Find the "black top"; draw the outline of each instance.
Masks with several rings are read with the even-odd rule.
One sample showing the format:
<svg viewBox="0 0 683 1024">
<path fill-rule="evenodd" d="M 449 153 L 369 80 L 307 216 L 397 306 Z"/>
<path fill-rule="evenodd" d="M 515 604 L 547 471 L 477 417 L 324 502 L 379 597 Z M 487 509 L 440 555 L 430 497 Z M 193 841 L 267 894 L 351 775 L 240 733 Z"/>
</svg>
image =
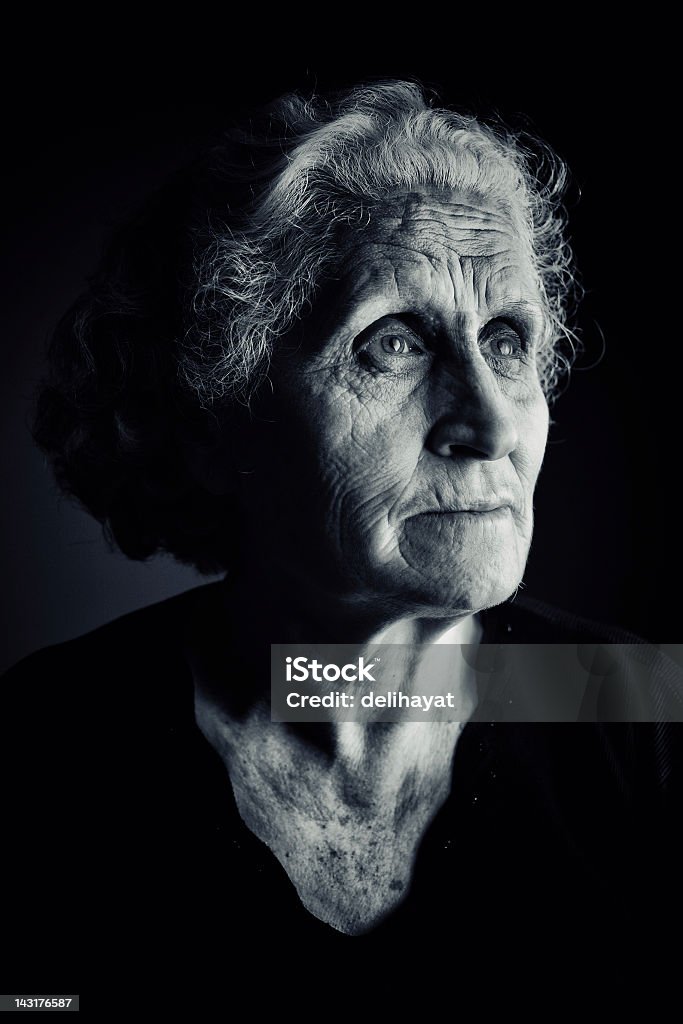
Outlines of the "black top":
<svg viewBox="0 0 683 1024">
<path fill-rule="evenodd" d="M 294 983 L 306 975 L 345 968 L 349 986 L 372 966 L 371 984 L 381 985 L 424 984 L 447 969 L 468 980 L 515 976 L 522 985 L 551 970 L 565 978 L 630 971 L 644 955 L 664 956 L 670 946 L 669 924 L 681 919 L 681 844 L 678 823 L 683 785 L 680 724 L 494 724 L 482 720 L 466 724 L 455 751 L 452 792 L 422 841 L 409 897 L 378 928 L 360 938 L 342 935 L 309 915 L 273 854 L 241 823 L 225 768 L 194 722 L 192 678 L 182 650 L 183 631 L 192 620 L 211 633 L 224 584 L 211 584 L 125 616 L 80 638 L 35 653 L 4 675 L 2 688 L 3 778 L 10 791 L 5 850 L 9 856 L 2 916 L 12 926 L 4 963 L 11 988 L 77 990 L 100 977 L 145 977 L 153 962 L 170 983 L 189 985 L 195 971 L 208 983 L 223 985 L 258 963 L 264 984 Z M 520 598 L 484 614 L 484 641 L 547 643 L 639 643 L 634 637 Z M 675 664 L 648 647 L 653 679 L 681 680 Z"/>
</svg>

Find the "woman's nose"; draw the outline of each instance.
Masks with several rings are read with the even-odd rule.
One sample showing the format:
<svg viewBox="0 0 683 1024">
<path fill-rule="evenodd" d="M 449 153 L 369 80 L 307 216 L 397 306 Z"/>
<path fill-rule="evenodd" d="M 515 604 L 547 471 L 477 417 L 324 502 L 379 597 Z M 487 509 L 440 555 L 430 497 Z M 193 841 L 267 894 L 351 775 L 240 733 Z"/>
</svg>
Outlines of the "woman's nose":
<svg viewBox="0 0 683 1024">
<path fill-rule="evenodd" d="M 436 404 L 437 416 L 427 439 L 427 448 L 435 454 L 444 457 L 466 455 L 489 461 L 493 461 L 506 457 L 516 448 L 518 441 L 518 429 L 514 406 L 501 391 L 489 367 L 484 363 L 480 366 L 461 367 L 449 374 L 450 379 Z"/>
</svg>

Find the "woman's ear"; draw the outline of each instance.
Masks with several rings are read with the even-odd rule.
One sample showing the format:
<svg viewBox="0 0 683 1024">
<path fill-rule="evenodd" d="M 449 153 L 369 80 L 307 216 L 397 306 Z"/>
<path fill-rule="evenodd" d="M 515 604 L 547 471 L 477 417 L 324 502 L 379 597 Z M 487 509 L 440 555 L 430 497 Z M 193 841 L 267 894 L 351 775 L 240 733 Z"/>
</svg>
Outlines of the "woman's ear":
<svg viewBox="0 0 683 1024">
<path fill-rule="evenodd" d="M 220 444 L 211 446 L 189 442 L 183 445 L 182 449 L 188 475 L 205 489 L 209 493 L 216 496 L 226 495 L 237 492 L 236 471 L 226 445 Z"/>
<path fill-rule="evenodd" d="M 264 428 L 268 437 L 275 421 L 270 417 L 272 409 L 265 401 L 262 405 L 221 411 L 220 415 L 207 414 L 205 419 L 182 421 L 176 429 L 177 443 L 182 453 L 187 473 L 209 493 L 217 496 L 237 494 L 245 476 L 254 473 L 264 444 Z"/>
<path fill-rule="evenodd" d="M 216 496 L 226 495 L 237 492 L 237 468 L 235 463 L 231 435 L 230 424 L 208 417 L 205 421 L 194 422 L 188 421 L 180 423 L 177 428 L 177 442 L 188 476 L 209 493 Z"/>
</svg>

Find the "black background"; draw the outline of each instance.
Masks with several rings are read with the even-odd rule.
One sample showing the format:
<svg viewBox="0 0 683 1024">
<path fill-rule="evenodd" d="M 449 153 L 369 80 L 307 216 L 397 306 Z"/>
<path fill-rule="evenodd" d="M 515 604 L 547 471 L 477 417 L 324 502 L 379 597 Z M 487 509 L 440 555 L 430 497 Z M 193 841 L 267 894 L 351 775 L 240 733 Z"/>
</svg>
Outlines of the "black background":
<svg viewBox="0 0 683 1024">
<path fill-rule="evenodd" d="M 555 34 L 530 44 L 523 27 L 500 32 L 495 53 L 481 34 L 459 38 L 457 17 L 431 25 L 440 42 L 405 44 L 414 29 L 405 22 L 401 50 L 385 39 L 359 52 L 362 24 L 312 40 L 270 23 L 264 11 L 261 25 L 240 32 L 205 23 L 170 36 L 132 23 L 79 27 L 85 38 L 42 24 L 38 42 L 28 30 L 8 37 L 4 95 L 5 173 L 3 216 L 7 237 L 2 266 L 3 361 L 2 408 L 4 665 L 34 648 L 84 631 L 113 616 L 200 581 L 164 559 L 139 567 L 107 552 L 95 523 L 57 498 L 39 454 L 32 449 L 26 427 L 31 392 L 41 370 L 41 352 L 54 321 L 77 293 L 96 260 L 107 225 L 189 155 L 194 144 L 233 112 L 293 88 L 337 88 L 367 77 L 416 77 L 438 90 L 448 104 L 526 124 L 549 142 L 570 165 L 573 181 L 568 198 L 571 238 L 586 294 L 577 317 L 585 348 L 567 392 L 554 408 L 550 444 L 537 491 L 537 527 L 526 578 L 527 592 L 590 617 L 622 625 L 659 644 L 679 641 L 676 591 L 680 565 L 679 352 L 673 213 L 676 206 L 675 141 L 678 130 L 662 61 L 641 34 L 588 44 L 585 37 L 559 53 Z"/>
</svg>

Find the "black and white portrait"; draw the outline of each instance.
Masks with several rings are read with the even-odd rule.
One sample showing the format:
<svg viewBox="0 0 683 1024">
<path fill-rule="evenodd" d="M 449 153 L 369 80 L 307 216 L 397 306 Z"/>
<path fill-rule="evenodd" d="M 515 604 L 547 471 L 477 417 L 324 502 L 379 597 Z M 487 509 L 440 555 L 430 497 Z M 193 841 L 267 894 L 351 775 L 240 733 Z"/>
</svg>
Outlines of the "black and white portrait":
<svg viewBox="0 0 683 1024">
<path fill-rule="evenodd" d="M 676 322 L 662 314 L 662 216 L 672 197 L 656 172 L 659 156 L 634 126 L 637 96 L 559 87 L 500 75 L 476 83 L 455 65 L 424 60 L 326 65 L 306 62 L 224 74 L 223 93 L 106 89 L 74 108 L 68 83 L 16 110 L 5 306 L 5 477 L 2 738 L 8 801 L 4 910 L 11 938 L 5 958 L 8 990 L 99 990 L 108 975 L 235 992 L 253 965 L 262 985 L 307 987 L 296 968 L 349 991 L 370 962 L 394 1000 L 421 987 L 401 972 L 495 985 L 502 979 L 597 979 L 616 986 L 636 963 L 663 962 L 680 912 L 683 679 L 676 590 L 679 545 Z"/>
</svg>

